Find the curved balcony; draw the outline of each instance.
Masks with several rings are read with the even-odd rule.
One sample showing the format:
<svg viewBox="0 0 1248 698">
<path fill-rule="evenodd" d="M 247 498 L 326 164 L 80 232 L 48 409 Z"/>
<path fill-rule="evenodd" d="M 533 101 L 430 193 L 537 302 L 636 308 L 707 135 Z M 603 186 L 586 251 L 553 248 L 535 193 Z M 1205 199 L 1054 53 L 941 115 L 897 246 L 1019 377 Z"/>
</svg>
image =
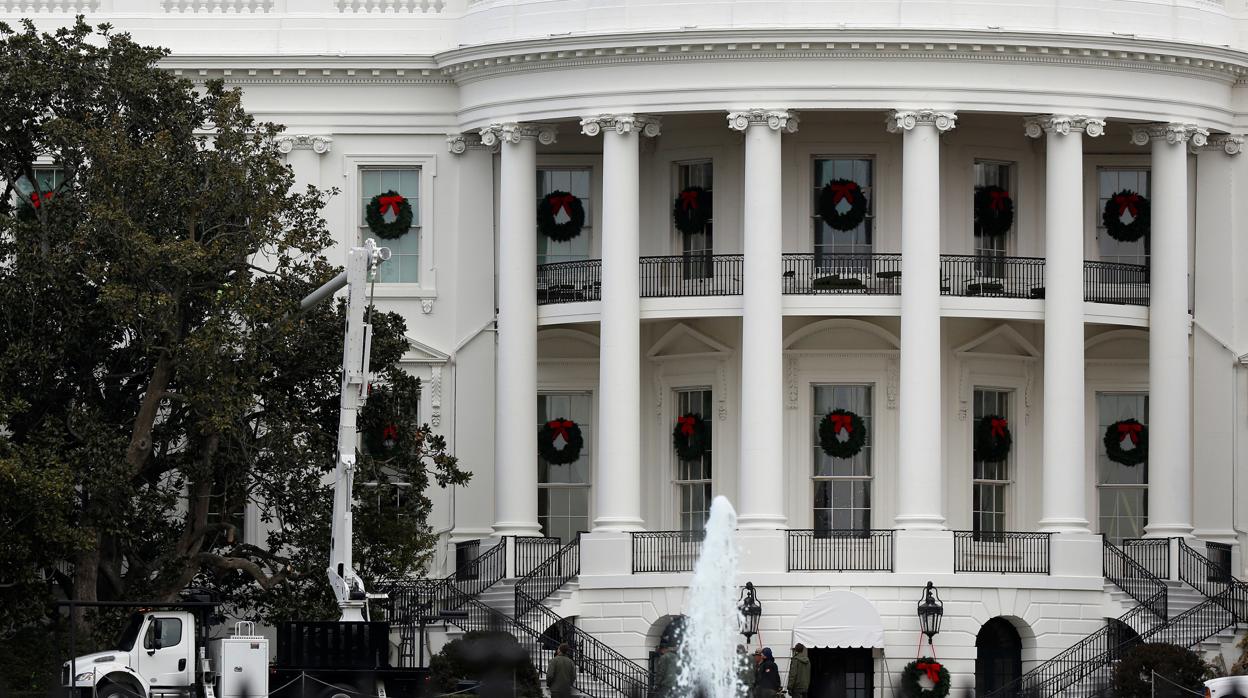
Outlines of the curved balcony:
<svg viewBox="0 0 1248 698">
<path fill-rule="evenodd" d="M 885 253 L 853 254 L 787 253 L 783 255 L 783 293 L 787 295 L 900 295 L 902 279 L 901 255 Z M 1045 294 L 1044 258 L 965 255 L 941 255 L 941 294 L 946 296 L 1021 299 L 1043 299 Z M 743 282 L 743 259 L 741 254 L 656 256 L 640 258 L 640 297 L 645 298 L 667 298 L 741 295 Z M 1084 297 L 1087 302 L 1141 306 L 1149 305 L 1148 268 L 1140 265 L 1095 261 L 1084 261 Z M 538 305 L 601 300 L 601 260 L 583 260 L 538 265 Z"/>
</svg>

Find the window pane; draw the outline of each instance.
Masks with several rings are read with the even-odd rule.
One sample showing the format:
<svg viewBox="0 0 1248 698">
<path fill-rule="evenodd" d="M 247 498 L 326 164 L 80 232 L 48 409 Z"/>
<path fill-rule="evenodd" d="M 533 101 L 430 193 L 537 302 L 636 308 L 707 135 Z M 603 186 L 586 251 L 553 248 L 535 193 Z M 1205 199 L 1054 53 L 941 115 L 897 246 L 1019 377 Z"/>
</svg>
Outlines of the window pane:
<svg viewBox="0 0 1248 698">
<path fill-rule="evenodd" d="M 591 194 L 591 169 L 583 167 L 578 168 L 540 168 L 537 173 L 539 201 L 534 203 L 535 207 L 543 197 L 555 190 L 566 191 L 576 196 L 581 200 L 585 214 L 585 223 L 580 234 L 571 240 L 563 242 L 552 241 L 535 229 L 538 242 L 538 264 L 588 259 L 592 248 L 593 228 L 593 202 Z"/>
<path fill-rule="evenodd" d="M 815 385 L 813 389 L 814 413 L 811 417 L 814 521 L 816 528 L 858 529 L 870 527 L 872 470 L 871 432 L 872 416 L 872 385 Z M 835 409 L 846 409 L 861 416 L 866 429 L 867 439 L 862 450 L 852 458 L 834 458 L 825 453 L 819 443 L 819 425 L 826 414 Z"/>
<path fill-rule="evenodd" d="M 817 267 L 834 267 L 837 263 L 833 258 L 823 259 L 824 254 L 851 253 L 870 253 L 873 249 L 873 210 L 874 206 L 873 175 L 873 160 L 869 158 L 815 158 L 814 163 L 814 185 L 812 205 L 813 238 Z M 834 230 L 817 215 L 820 192 L 825 185 L 836 179 L 846 179 L 856 181 L 867 199 L 867 209 L 865 219 L 852 231 Z M 837 210 L 846 211 L 849 203 L 841 201 Z"/>
<path fill-rule="evenodd" d="M 676 391 L 676 405 L 677 415 L 694 414 L 700 415 L 704 420 L 707 441 L 706 450 L 700 458 L 687 462 L 676 457 L 677 519 L 682 530 L 701 530 L 704 526 L 708 515 L 711 498 L 711 480 L 713 453 L 711 436 L 712 420 L 712 390 L 705 388 L 696 388 Z"/>
<path fill-rule="evenodd" d="M 1145 169 L 1101 169 L 1098 174 L 1098 204 L 1095 213 L 1097 225 L 1097 238 L 1101 261 L 1106 261 L 1136 264 L 1148 264 L 1148 235 L 1134 242 L 1122 242 L 1110 237 L 1103 225 L 1102 214 L 1110 197 L 1119 191 L 1129 189 L 1144 196 L 1149 196 L 1149 171 Z M 1128 211 L 1126 218 L 1131 218 Z"/>
</svg>

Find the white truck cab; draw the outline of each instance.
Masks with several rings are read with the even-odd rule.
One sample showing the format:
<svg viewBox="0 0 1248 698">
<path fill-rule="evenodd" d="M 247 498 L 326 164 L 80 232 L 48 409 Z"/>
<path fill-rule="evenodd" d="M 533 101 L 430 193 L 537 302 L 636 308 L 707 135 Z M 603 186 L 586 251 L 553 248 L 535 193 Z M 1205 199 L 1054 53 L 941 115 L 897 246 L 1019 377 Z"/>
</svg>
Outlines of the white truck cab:
<svg viewBox="0 0 1248 698">
<path fill-rule="evenodd" d="M 1248 676 L 1232 676 L 1212 679 L 1205 681 L 1205 697 L 1210 698 L 1248 698 Z"/>
</svg>

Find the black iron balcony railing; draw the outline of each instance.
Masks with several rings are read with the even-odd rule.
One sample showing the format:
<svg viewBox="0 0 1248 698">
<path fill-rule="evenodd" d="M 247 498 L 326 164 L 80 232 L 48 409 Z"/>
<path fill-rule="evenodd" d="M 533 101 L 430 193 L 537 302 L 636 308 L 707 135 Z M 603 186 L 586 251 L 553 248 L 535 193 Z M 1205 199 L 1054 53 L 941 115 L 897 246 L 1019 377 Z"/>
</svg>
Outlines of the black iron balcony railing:
<svg viewBox="0 0 1248 698">
<path fill-rule="evenodd" d="M 894 538 L 892 530 L 872 529 L 817 529 L 795 530 L 786 530 L 788 571 L 893 571 Z"/>
<path fill-rule="evenodd" d="M 657 531 L 632 533 L 632 573 L 659 572 L 691 572 L 696 561 L 706 533 L 701 530 L 690 531 Z"/>
<path fill-rule="evenodd" d="M 523 536 L 514 538 L 514 576 L 523 577 L 527 575 L 549 558 L 562 547 L 561 539 L 541 536 Z"/>
<path fill-rule="evenodd" d="M 782 292 L 787 295 L 900 295 L 903 279 L 900 255 L 888 253 L 785 253 L 782 262 Z M 1045 260 L 1041 258 L 976 255 L 942 255 L 940 262 L 940 293 L 946 296 L 1039 299 L 1045 296 Z M 645 256 L 639 259 L 639 295 L 643 298 L 666 298 L 740 295 L 743 289 L 744 267 L 742 254 L 710 255 Z M 578 260 L 537 265 L 537 299 L 539 305 L 602 300 L 601 260 Z M 1149 301 L 1148 270 L 1145 266 L 1110 262 L 1084 261 L 1084 297 L 1087 302 L 1147 306 Z"/>
<path fill-rule="evenodd" d="M 894 295 L 900 294 L 901 274 L 901 254 L 852 253 L 838 254 L 804 253 L 785 253 L 783 257 L 783 293 L 791 295 L 836 294 Z"/>
<path fill-rule="evenodd" d="M 999 531 L 954 531 L 954 572 L 1049 574 L 1051 568 L 1050 533 Z"/>
<path fill-rule="evenodd" d="M 1124 539 L 1121 544 L 1122 551 L 1141 567 L 1147 570 L 1151 575 L 1161 579 L 1168 579 L 1170 575 L 1170 540 L 1166 538 L 1153 539 L 1139 538 L 1137 539 Z"/>
</svg>

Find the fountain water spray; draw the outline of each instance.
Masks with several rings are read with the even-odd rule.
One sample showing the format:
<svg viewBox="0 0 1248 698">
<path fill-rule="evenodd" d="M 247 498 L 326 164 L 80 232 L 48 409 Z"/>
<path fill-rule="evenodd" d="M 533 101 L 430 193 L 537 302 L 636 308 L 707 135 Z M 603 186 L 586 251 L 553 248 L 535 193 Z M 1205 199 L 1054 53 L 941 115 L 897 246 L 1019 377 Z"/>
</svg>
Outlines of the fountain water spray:
<svg viewBox="0 0 1248 698">
<path fill-rule="evenodd" d="M 738 588 L 736 584 L 738 556 L 734 535 L 737 519 L 735 510 L 724 496 L 714 498 L 705 530 L 705 537 L 688 592 L 689 604 L 681 639 L 679 685 L 682 694 L 701 696 L 705 698 L 736 698 L 743 695 L 745 690 L 738 679 L 742 658 L 736 651 L 740 638 L 740 612 L 736 606 Z"/>
</svg>

